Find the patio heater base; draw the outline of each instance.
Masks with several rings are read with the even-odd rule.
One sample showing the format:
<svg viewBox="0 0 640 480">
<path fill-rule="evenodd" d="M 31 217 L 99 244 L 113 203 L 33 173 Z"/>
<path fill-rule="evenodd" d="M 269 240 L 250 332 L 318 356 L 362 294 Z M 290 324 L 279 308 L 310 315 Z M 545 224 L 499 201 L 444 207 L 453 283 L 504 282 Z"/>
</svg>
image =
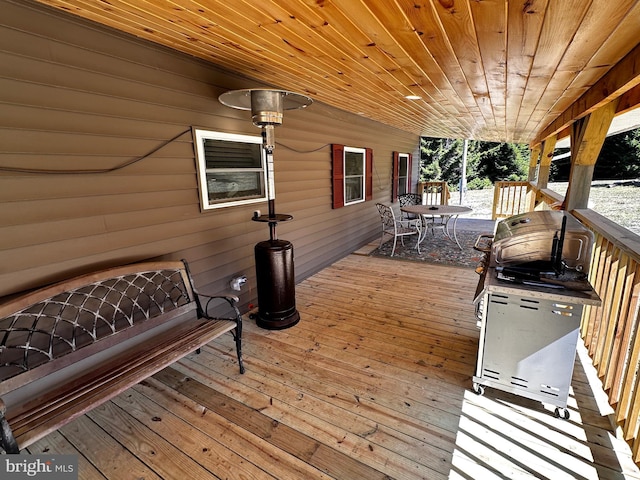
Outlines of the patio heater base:
<svg viewBox="0 0 640 480">
<path fill-rule="evenodd" d="M 257 325 L 262 328 L 273 330 L 285 329 L 296 325 L 301 319 L 295 305 L 295 282 L 293 256 L 293 245 L 287 240 L 267 240 L 254 245 L 259 310 L 257 314 Z"/>
</svg>

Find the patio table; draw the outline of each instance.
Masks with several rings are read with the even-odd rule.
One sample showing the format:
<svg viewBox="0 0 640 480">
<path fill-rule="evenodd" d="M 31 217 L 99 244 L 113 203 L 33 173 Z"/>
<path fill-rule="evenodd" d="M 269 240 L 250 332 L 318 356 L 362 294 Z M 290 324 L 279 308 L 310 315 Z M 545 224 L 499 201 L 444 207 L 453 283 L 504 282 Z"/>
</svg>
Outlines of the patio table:
<svg viewBox="0 0 640 480">
<path fill-rule="evenodd" d="M 466 206 L 446 205 L 410 205 L 401 207 L 401 211 L 415 215 L 419 215 L 424 228 L 422 228 L 422 233 L 418 241 L 418 245 L 423 241 L 426 236 L 427 230 L 427 226 L 426 217 L 431 217 L 438 216 L 442 218 L 443 222 L 443 230 L 446 237 L 453 239 L 461 250 L 463 250 L 457 238 L 456 231 L 456 226 L 459 215 L 471 212 L 471 208 Z M 453 224 L 450 231 L 449 226 L 453 218 Z"/>
</svg>

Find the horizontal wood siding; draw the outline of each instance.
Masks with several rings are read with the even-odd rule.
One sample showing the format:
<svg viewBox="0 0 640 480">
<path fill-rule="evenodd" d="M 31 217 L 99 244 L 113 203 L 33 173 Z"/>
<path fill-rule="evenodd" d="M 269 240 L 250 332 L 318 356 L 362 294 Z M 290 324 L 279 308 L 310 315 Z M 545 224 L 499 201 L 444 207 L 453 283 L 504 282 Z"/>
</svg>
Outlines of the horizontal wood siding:
<svg viewBox="0 0 640 480">
<path fill-rule="evenodd" d="M 250 279 L 240 296 L 244 306 L 256 301 L 253 249 L 256 243 L 269 237 L 266 225 L 250 221 L 254 209 L 268 210 L 266 203 L 201 212 L 191 130 L 193 126 L 233 133 L 260 135 L 260 130 L 251 124 L 249 113 L 222 106 L 216 98 L 229 89 L 266 87 L 222 71 L 202 61 L 70 16 L 34 3 L 0 0 L 0 146 L 0 168 L 40 169 L 61 172 L 33 174 L 0 170 L 0 298 L 94 269 L 146 259 L 188 259 L 198 285 L 204 292 L 217 293 L 229 290 L 228 280 L 241 273 Z M 315 102 L 306 110 L 285 112 L 284 124 L 275 130 L 276 212 L 292 214 L 295 220 L 278 225 L 278 236 L 294 243 L 296 280 L 300 281 L 376 237 L 380 226 L 374 203 L 390 199 L 392 151 L 418 154 L 418 137 Z M 374 200 L 333 211 L 331 206 L 331 142 L 374 149 Z M 178 137 L 153 154 L 123 168 L 105 173 L 72 173 L 82 170 L 112 169 L 147 154 L 174 137 Z"/>
</svg>

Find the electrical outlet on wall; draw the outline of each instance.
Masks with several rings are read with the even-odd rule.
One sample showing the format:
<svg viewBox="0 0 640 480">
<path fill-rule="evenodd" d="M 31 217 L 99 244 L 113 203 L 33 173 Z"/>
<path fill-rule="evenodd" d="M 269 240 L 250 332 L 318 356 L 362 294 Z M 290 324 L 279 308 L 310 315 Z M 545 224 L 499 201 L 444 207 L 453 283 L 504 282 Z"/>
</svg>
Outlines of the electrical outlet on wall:
<svg viewBox="0 0 640 480">
<path fill-rule="evenodd" d="M 242 276 L 234 277 L 230 282 L 230 286 L 233 290 L 238 291 L 240 291 L 242 286 L 247 282 L 247 277 L 244 275 L 240 275 Z"/>
</svg>

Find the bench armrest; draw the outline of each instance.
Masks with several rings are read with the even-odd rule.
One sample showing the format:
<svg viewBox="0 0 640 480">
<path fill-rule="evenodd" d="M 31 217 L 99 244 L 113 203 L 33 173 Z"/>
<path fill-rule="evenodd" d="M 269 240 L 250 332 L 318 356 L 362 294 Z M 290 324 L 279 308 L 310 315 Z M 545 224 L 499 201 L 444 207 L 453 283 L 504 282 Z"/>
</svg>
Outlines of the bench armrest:
<svg viewBox="0 0 640 480">
<path fill-rule="evenodd" d="M 235 320 L 236 324 L 236 328 L 232 331 L 235 341 L 238 360 L 241 374 L 245 373 L 245 369 L 242 357 L 241 339 L 242 335 L 242 316 L 237 306 L 239 299 L 238 297 L 231 295 L 221 295 L 215 296 L 203 294 L 200 294 L 194 290 L 194 295 L 207 299 L 204 309 L 202 313 L 203 317 L 210 320 L 221 319 L 221 317 L 214 316 L 209 313 L 209 309 L 213 302 L 218 301 L 225 301 L 230 305 L 233 310 L 235 315 L 235 319 L 229 318 L 224 318 L 227 320 Z M 197 301 L 200 305 L 200 300 Z"/>
<path fill-rule="evenodd" d="M 210 295 L 204 294 L 197 292 L 193 292 L 204 299 L 206 299 L 206 303 L 204 303 L 203 314 L 204 318 L 212 319 L 221 318 L 211 314 L 209 310 L 217 301 L 226 301 L 229 305 L 234 311 L 235 316 L 238 321 L 241 321 L 241 315 L 237 305 L 240 299 L 236 296 L 230 295 Z"/>
</svg>

